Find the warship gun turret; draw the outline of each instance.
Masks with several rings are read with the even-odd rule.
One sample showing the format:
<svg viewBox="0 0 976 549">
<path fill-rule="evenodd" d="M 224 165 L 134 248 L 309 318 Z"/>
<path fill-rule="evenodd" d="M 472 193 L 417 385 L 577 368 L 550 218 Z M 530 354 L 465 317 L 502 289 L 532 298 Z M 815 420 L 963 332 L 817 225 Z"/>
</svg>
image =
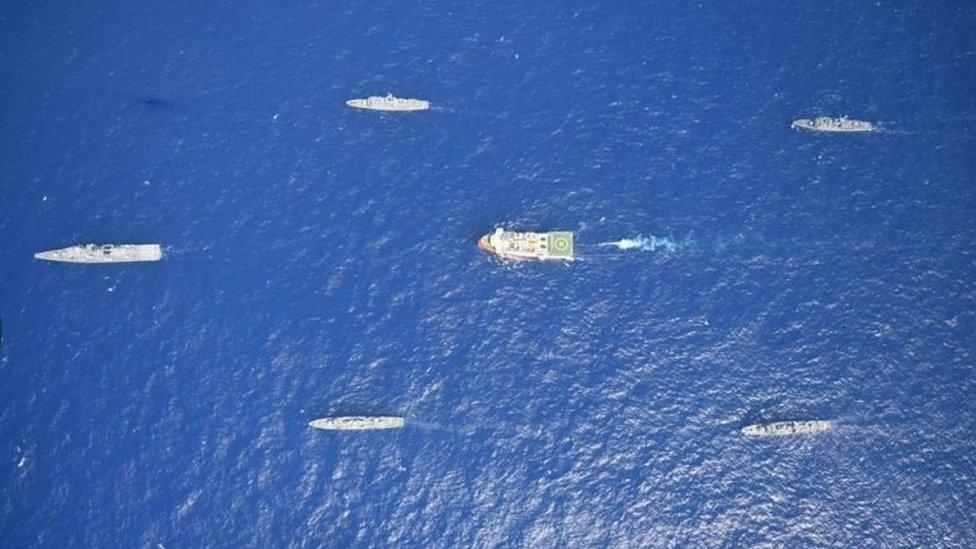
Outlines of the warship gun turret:
<svg viewBox="0 0 976 549">
<path fill-rule="evenodd" d="M 317 429 L 326 430 L 373 430 L 403 428 L 404 424 L 404 418 L 397 416 L 337 416 L 317 419 L 309 422 L 309 426 Z"/>
<path fill-rule="evenodd" d="M 162 251 L 159 244 L 123 244 L 119 245 L 107 244 L 103 245 L 91 244 L 85 244 L 60 249 L 38 252 L 33 256 L 38 259 L 59 262 L 82 263 L 109 263 L 159 261 L 162 257 Z"/>
<path fill-rule="evenodd" d="M 573 233 L 560 231 L 542 233 L 509 231 L 501 228 L 496 228 L 494 232 L 480 238 L 477 247 L 506 259 L 519 260 L 533 259 L 542 260 L 574 260 L 574 250 Z"/>
<path fill-rule="evenodd" d="M 811 434 L 826 431 L 832 427 L 832 422 L 824 420 L 811 420 L 807 421 L 787 421 L 764 424 L 757 424 L 744 427 L 741 432 L 748 436 L 779 436 L 803 434 Z"/>
<path fill-rule="evenodd" d="M 797 119 L 792 122 L 791 127 L 795 129 L 802 129 L 811 131 L 822 132 L 852 133 L 863 132 L 870 132 L 874 130 L 874 125 L 870 122 L 852 119 L 845 116 L 839 118 L 825 117 L 819 117 L 812 119 Z"/>
<path fill-rule="evenodd" d="M 425 100 L 406 98 L 398 98 L 389 93 L 384 96 L 372 96 L 365 98 L 360 98 L 347 100 L 346 104 L 351 107 L 370 110 L 403 112 L 408 111 L 419 111 L 429 109 L 429 102 Z"/>
</svg>

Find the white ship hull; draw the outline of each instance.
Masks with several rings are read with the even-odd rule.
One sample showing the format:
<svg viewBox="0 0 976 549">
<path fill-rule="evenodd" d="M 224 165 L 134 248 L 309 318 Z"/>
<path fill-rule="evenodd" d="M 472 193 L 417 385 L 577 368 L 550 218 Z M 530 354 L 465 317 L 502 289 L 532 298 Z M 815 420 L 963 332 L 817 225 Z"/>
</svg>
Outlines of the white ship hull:
<svg viewBox="0 0 976 549">
<path fill-rule="evenodd" d="M 542 233 L 507 231 L 498 227 L 494 232 L 479 238 L 478 247 L 505 259 L 514 260 L 555 260 L 570 261 L 575 258 L 574 252 L 573 233 L 561 231 Z"/>
<path fill-rule="evenodd" d="M 864 133 L 874 131 L 874 126 L 869 122 L 844 118 L 837 118 L 821 117 L 816 119 L 800 119 L 794 120 L 791 124 L 792 129 L 799 129 L 817 132 L 840 133 Z"/>
<path fill-rule="evenodd" d="M 827 430 L 832 427 L 832 422 L 823 420 L 813 420 L 809 421 L 788 421 L 765 424 L 759 424 L 746 426 L 741 431 L 744 435 L 751 436 L 782 436 L 802 434 L 810 434 L 819 433 Z"/>
<path fill-rule="evenodd" d="M 326 430 L 374 430 L 402 428 L 404 425 L 404 418 L 397 416 L 341 416 L 317 419 L 309 422 L 309 426 L 317 429 Z"/>
<path fill-rule="evenodd" d="M 159 261 L 162 257 L 162 250 L 159 244 L 117 245 L 105 245 L 87 244 L 36 253 L 34 257 L 41 260 L 60 262 L 79 263 L 114 263 Z"/>
<path fill-rule="evenodd" d="M 429 109 L 429 102 L 424 100 L 405 98 L 396 98 L 391 94 L 384 96 L 372 96 L 362 99 L 352 99 L 345 101 L 348 106 L 361 109 L 394 112 L 398 112 L 421 111 Z"/>
</svg>

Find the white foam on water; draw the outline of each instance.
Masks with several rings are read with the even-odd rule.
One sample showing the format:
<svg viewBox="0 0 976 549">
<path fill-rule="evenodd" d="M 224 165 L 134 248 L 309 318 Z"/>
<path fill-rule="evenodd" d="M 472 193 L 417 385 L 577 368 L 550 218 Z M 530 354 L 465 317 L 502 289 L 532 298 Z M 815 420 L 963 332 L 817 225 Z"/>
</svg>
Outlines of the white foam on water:
<svg viewBox="0 0 976 549">
<path fill-rule="evenodd" d="M 679 248 L 678 244 L 669 237 L 660 238 L 652 235 L 648 236 L 638 235 L 637 237 L 615 241 L 600 243 L 599 246 L 604 247 L 615 247 L 621 250 L 652 251 L 650 252 L 661 250 L 669 252 L 676 252 Z"/>
<path fill-rule="evenodd" d="M 423 430 L 444 432 L 458 434 L 462 434 L 459 430 L 428 422 L 418 421 L 410 419 L 405 421 L 405 427 L 415 427 Z"/>
</svg>

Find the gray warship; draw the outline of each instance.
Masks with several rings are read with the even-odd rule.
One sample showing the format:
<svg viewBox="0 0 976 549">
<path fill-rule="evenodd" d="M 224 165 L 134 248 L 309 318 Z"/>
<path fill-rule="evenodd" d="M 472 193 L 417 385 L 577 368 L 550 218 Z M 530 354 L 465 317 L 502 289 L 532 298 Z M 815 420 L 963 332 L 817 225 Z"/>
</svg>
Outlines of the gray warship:
<svg viewBox="0 0 976 549">
<path fill-rule="evenodd" d="M 826 117 L 819 117 L 812 119 L 800 119 L 794 120 L 791 124 L 791 128 L 820 132 L 850 133 L 865 132 L 872 132 L 875 126 L 870 122 L 852 119 L 843 116 L 838 118 Z"/>
<path fill-rule="evenodd" d="M 41 260 L 76 263 L 110 263 L 159 261 L 162 257 L 162 251 L 159 244 L 122 244 L 118 245 L 110 244 L 101 245 L 93 244 L 84 244 L 53 250 L 37 252 L 34 257 Z"/>
<path fill-rule="evenodd" d="M 747 436 L 779 436 L 803 434 L 811 434 L 826 431 L 832 427 L 832 422 L 824 420 L 809 420 L 807 421 L 787 421 L 764 424 L 757 424 L 746 426 L 740 431 Z"/>
<path fill-rule="evenodd" d="M 362 99 L 352 99 L 345 101 L 348 106 L 355 108 L 371 110 L 404 112 L 409 111 L 419 111 L 429 109 L 429 102 L 424 100 L 405 98 L 398 98 L 389 93 L 385 96 L 372 96 Z"/>
<path fill-rule="evenodd" d="M 309 422 L 309 426 L 317 429 L 326 430 L 373 430 L 402 428 L 404 425 L 404 418 L 397 416 L 337 416 L 317 419 Z"/>
</svg>

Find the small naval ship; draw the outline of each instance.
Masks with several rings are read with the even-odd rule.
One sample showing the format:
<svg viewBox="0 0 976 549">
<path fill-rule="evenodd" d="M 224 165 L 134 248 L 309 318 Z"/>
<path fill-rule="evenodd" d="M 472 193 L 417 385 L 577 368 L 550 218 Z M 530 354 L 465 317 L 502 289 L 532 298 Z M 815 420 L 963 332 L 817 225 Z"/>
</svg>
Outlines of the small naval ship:
<svg viewBox="0 0 976 549">
<path fill-rule="evenodd" d="M 502 228 L 496 228 L 494 232 L 479 238 L 478 247 L 483 250 L 493 253 L 505 259 L 520 260 L 536 259 L 541 260 L 574 260 L 574 253 L 573 232 L 553 232 L 541 233 L 508 231 Z"/>
<path fill-rule="evenodd" d="M 334 417 L 321 418 L 309 422 L 309 426 L 317 429 L 326 430 L 373 430 L 403 428 L 404 424 L 404 418 L 397 416 L 336 416 Z"/>
<path fill-rule="evenodd" d="M 794 120 L 791 124 L 791 128 L 796 129 L 802 129 L 811 131 L 824 132 L 852 133 L 861 132 L 870 132 L 874 130 L 873 124 L 865 121 L 850 119 L 845 116 L 837 118 L 827 117 L 819 117 L 812 119 L 800 119 Z"/>
<path fill-rule="evenodd" d="M 157 261 L 161 259 L 163 253 L 159 244 L 123 244 L 119 245 L 107 244 L 103 245 L 91 244 L 85 244 L 59 249 L 39 252 L 34 255 L 35 258 L 50 261 L 78 263 L 108 263 Z"/>
<path fill-rule="evenodd" d="M 742 428 L 741 432 L 748 436 L 779 436 L 803 434 L 811 434 L 826 431 L 832 427 L 832 422 L 824 420 L 810 420 L 808 421 L 788 421 L 750 425 Z"/>
<path fill-rule="evenodd" d="M 405 111 L 419 111 L 429 109 L 429 102 L 424 100 L 405 98 L 398 98 L 389 93 L 385 96 L 371 96 L 364 99 L 352 99 L 345 101 L 349 107 L 371 110 L 404 112 Z"/>
</svg>

